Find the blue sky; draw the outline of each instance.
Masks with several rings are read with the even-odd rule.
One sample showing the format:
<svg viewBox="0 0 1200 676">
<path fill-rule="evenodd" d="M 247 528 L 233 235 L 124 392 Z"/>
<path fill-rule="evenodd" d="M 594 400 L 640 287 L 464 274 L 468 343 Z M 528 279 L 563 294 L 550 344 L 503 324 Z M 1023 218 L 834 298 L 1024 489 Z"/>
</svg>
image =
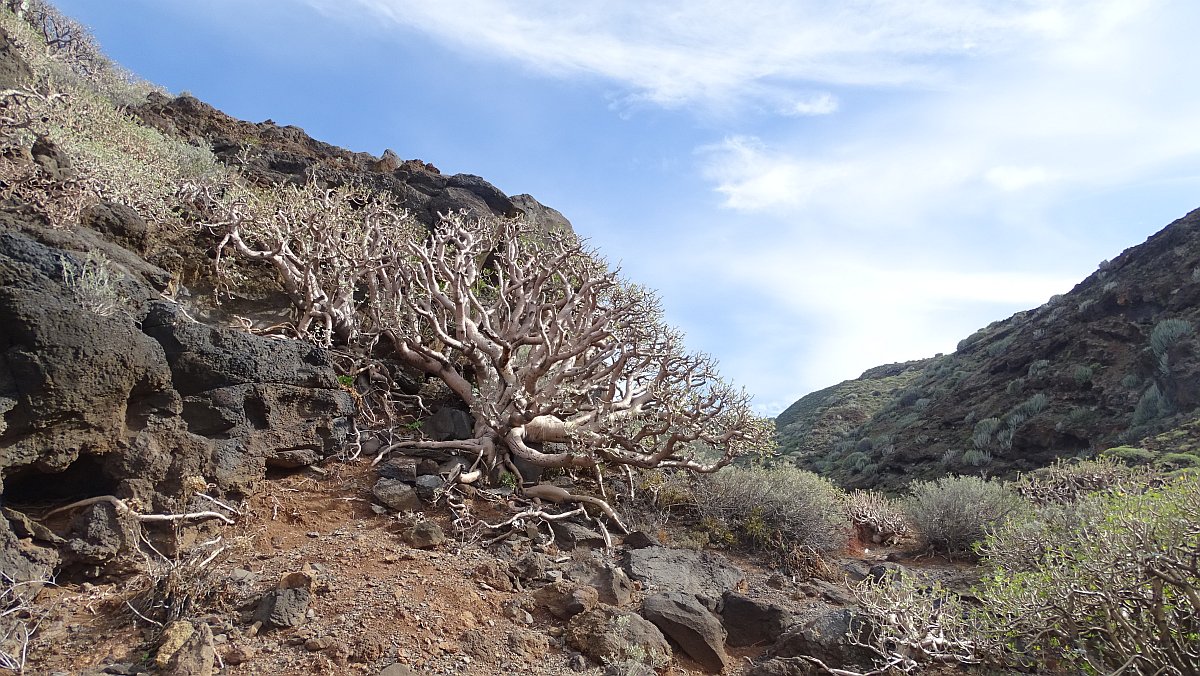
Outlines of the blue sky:
<svg viewBox="0 0 1200 676">
<path fill-rule="evenodd" d="M 446 173 L 477 173 L 510 194 L 528 193 L 562 212 L 630 278 L 660 290 L 670 320 L 685 330 L 692 348 L 716 355 L 726 376 L 754 393 L 759 411 L 773 415 L 799 397 L 875 365 L 953 351 L 957 341 L 989 322 L 1041 303 L 1200 204 L 1200 89 L 1196 85 L 1200 4 L 1191 0 L 885 0 L 712 2 L 705 0 L 455 0 L 57 0 L 58 7 L 91 27 L 108 54 L 139 75 L 176 93 L 186 90 L 238 118 L 298 125 L 318 139 L 359 151 L 427 160 Z"/>
</svg>

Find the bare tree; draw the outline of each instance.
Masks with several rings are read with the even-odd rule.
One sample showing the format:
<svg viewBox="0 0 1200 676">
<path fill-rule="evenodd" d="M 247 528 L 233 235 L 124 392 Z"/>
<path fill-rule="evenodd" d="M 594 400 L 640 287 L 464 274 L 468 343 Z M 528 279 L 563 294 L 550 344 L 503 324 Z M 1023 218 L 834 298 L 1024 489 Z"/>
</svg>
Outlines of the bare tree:
<svg viewBox="0 0 1200 676">
<path fill-rule="evenodd" d="M 466 441 L 420 442 L 419 446 L 473 451 L 489 467 L 515 456 L 539 466 L 588 468 L 605 464 L 641 467 L 679 467 L 702 472 L 715 471 L 741 454 L 763 450 L 770 441 L 769 424 L 751 413 L 748 395 L 721 380 L 710 357 L 685 352 L 680 334 L 663 323 L 657 298 L 645 288 L 627 283 L 570 235 L 534 232 L 518 221 L 472 220 L 461 214 L 448 216 L 427 241 L 409 243 L 407 256 L 372 281 L 367 309 L 403 361 L 442 380 L 469 405 L 475 418 L 475 438 Z M 542 443 L 566 443 L 566 450 L 546 451 Z"/>
<path fill-rule="evenodd" d="M 538 232 L 523 222 L 448 214 L 431 235 L 413 236 L 417 223 L 378 196 L 312 187 L 284 189 L 270 200 L 243 188 L 207 200 L 222 216 L 213 226 L 223 236 L 221 248 L 273 265 L 296 309 L 298 332 L 363 350 L 389 346 L 401 362 L 439 379 L 468 405 L 476 423 L 471 440 L 411 441 L 404 445 L 475 454 L 473 470 L 505 467 L 517 474 L 514 457 L 542 467 L 599 468 L 603 466 L 676 467 L 702 472 L 714 471 L 741 455 L 769 448 L 771 425 L 751 412 L 748 395 L 721 380 L 710 357 L 685 352 L 681 335 L 664 323 L 658 300 L 649 290 L 627 282 L 570 234 Z"/>
</svg>

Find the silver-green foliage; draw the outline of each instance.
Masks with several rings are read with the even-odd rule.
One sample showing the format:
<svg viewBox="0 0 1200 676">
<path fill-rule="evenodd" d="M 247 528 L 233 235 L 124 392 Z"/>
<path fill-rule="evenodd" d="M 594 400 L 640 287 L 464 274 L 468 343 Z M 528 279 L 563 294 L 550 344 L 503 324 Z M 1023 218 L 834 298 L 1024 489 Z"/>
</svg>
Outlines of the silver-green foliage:
<svg viewBox="0 0 1200 676">
<path fill-rule="evenodd" d="M 1189 321 L 1178 318 L 1170 318 L 1158 322 L 1152 331 L 1150 342 L 1151 348 L 1157 360 L 1160 373 L 1165 377 L 1170 375 L 1170 349 L 1183 340 L 1192 336 L 1195 330 Z"/>
<path fill-rule="evenodd" d="M 792 467 L 778 467 L 769 469 L 730 467 L 712 474 L 697 477 L 693 487 L 693 498 L 702 515 L 719 520 L 728 526 L 730 530 L 747 536 L 753 544 L 776 548 L 806 547 L 819 552 L 834 551 L 846 545 L 850 523 L 843 510 L 844 494 L 828 480 L 810 472 Z"/>
<path fill-rule="evenodd" d="M 106 317 L 115 314 L 124 303 L 117 288 L 110 261 L 100 253 L 89 253 L 80 261 L 72 257 L 60 256 L 64 284 L 80 306 L 97 315 Z"/>
<path fill-rule="evenodd" d="M 997 481 L 968 476 L 954 476 L 914 484 L 905 503 L 905 511 L 929 548 L 952 555 L 969 554 L 975 543 L 983 539 L 987 532 L 1021 509 L 1026 503 L 1007 485 Z"/>
<path fill-rule="evenodd" d="M 1063 673 L 1125 673 L 1186 675 L 1200 673 L 1200 575 L 1196 563 L 1200 553 L 1200 483 L 1187 476 L 1160 488 L 1088 497 L 1077 504 L 1050 507 L 1029 518 L 1015 520 L 1000 528 L 980 549 L 993 569 L 977 593 L 984 600 L 980 646 L 999 662 L 1022 667 L 1056 664 Z"/>
</svg>

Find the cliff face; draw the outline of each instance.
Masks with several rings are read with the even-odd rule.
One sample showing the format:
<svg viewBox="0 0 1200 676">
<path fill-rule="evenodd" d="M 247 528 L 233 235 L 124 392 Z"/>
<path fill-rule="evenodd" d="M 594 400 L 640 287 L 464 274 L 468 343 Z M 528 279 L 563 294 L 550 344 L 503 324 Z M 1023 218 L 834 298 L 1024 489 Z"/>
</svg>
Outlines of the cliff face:
<svg viewBox="0 0 1200 676">
<path fill-rule="evenodd" d="M 1200 366 L 1194 329 L 1200 324 L 1200 211 L 1194 211 L 1101 267 L 1071 291 L 1041 306 L 987 326 L 960 342 L 955 353 L 876 371 L 801 399 L 776 419 L 783 452 L 798 464 L 829 474 L 851 486 L 898 487 L 913 479 L 952 473 L 984 473 L 1001 476 L 1042 466 L 1059 457 L 1094 453 L 1119 444 L 1135 442 L 1194 418 L 1200 405 Z"/>
</svg>

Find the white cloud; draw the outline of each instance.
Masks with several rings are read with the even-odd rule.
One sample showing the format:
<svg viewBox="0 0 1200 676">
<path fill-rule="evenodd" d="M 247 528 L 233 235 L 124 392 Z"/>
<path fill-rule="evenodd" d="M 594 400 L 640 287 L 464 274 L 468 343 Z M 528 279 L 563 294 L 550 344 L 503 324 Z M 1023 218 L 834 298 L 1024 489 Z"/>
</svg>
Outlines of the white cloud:
<svg viewBox="0 0 1200 676">
<path fill-rule="evenodd" d="M 724 206 L 739 210 L 756 211 L 803 207 L 819 192 L 848 177 L 850 169 L 830 164 L 810 163 L 775 152 L 768 148 L 757 137 L 743 136 L 732 136 L 719 143 L 699 148 L 697 152 L 704 158 L 703 174 L 715 184 L 715 190 L 724 196 Z"/>
<path fill-rule="evenodd" d="M 836 112 L 840 108 L 838 99 L 828 92 L 821 92 L 798 100 L 782 110 L 782 114 L 790 116 L 815 116 L 828 115 Z"/>
<path fill-rule="evenodd" d="M 943 57 L 972 56 L 1006 50 L 1028 38 L 1069 25 L 1078 11 L 1059 9 L 1053 21 L 1042 7 L 1046 2 L 993 3 L 986 0 L 934 3 L 923 0 L 852 0 L 835 4 L 820 0 L 723 2 L 716 0 L 667 0 L 652 3 L 581 0 L 565 4 L 550 0 L 459 0 L 451 4 L 416 0 L 307 0 L 312 5 L 334 16 L 362 10 L 389 22 L 424 33 L 464 51 L 488 58 L 507 58 L 556 76 L 593 75 L 619 82 L 633 90 L 634 96 L 657 104 L 720 103 L 746 98 L 768 100 L 799 115 L 824 114 L 837 104 L 834 99 L 796 100 L 815 83 L 863 86 L 892 86 L 939 81 Z M 1085 8 L 1106 3 L 1095 0 L 1070 5 Z"/>
<path fill-rule="evenodd" d="M 1004 191 L 1016 191 L 1052 181 L 1056 177 L 1043 167 L 1037 166 L 1032 167 L 998 166 L 987 171 L 984 176 L 987 181 L 996 187 Z"/>
</svg>

